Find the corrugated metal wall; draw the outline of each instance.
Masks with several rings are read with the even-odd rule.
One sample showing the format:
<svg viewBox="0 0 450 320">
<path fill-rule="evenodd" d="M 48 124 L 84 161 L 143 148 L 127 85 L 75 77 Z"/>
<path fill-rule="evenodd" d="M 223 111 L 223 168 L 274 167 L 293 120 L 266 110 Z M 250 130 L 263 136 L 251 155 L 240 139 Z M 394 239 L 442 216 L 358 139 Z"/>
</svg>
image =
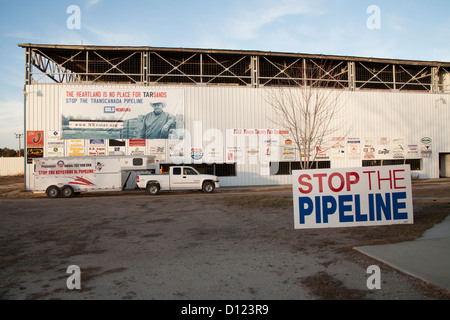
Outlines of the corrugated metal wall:
<svg viewBox="0 0 450 320">
<path fill-rule="evenodd" d="M 432 157 L 423 159 L 423 170 L 416 173 L 421 178 L 439 178 L 439 153 L 450 153 L 450 94 L 441 95 L 428 93 L 396 92 L 389 91 L 347 91 L 342 93 L 341 101 L 345 103 L 346 116 L 354 126 L 348 137 L 361 138 L 361 146 L 364 139 L 386 137 L 392 140 L 399 138 L 404 139 L 405 143 L 420 145 L 420 140 L 425 137 L 432 138 Z M 272 122 L 276 115 L 267 101 L 273 89 L 226 86 L 184 86 L 185 94 L 185 110 L 186 128 L 192 133 L 198 131 L 198 124 L 201 123 L 203 134 L 203 143 L 207 144 L 212 138 L 208 133 L 221 132 L 224 140 L 228 129 L 280 129 Z M 61 114 L 60 93 L 68 87 L 64 85 L 56 85 L 43 84 L 27 86 L 26 109 L 26 130 L 42 130 L 46 132 L 52 130 L 61 130 Z M 262 175 L 260 164 L 237 164 L 237 176 L 221 178 L 224 186 L 290 184 L 290 176 L 272 176 Z M 362 160 L 350 160 L 345 158 L 341 160 L 331 160 L 332 168 L 362 166 Z M 110 86 L 119 89 L 131 86 Z M 32 166 L 28 164 L 27 169 L 31 173 Z M 29 175 L 27 182 L 29 187 L 31 182 Z M 158 90 L 165 88 L 157 86 Z"/>
<path fill-rule="evenodd" d="M 24 158 L 22 157 L 7 158 L 1 157 L 0 160 L 0 176 L 8 176 L 23 175 L 24 173 Z"/>
</svg>

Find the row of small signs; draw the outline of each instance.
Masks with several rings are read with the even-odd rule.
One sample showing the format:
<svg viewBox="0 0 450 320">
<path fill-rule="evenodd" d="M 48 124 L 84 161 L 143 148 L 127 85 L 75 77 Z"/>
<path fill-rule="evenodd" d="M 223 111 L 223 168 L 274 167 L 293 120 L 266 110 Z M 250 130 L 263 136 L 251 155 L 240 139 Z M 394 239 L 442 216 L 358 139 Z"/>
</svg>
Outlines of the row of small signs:
<svg viewBox="0 0 450 320">
<path fill-rule="evenodd" d="M 96 156 L 119 155 L 142 155 L 149 154 L 158 155 L 162 158 L 165 158 L 166 140 L 156 140 L 152 142 L 152 146 L 147 146 L 145 139 L 116 140 L 114 139 L 79 139 L 61 140 L 59 131 L 52 131 L 47 133 L 46 140 L 46 144 L 44 144 L 44 131 L 27 131 L 27 157 L 31 159 L 34 158 L 40 158 L 44 156 L 44 145 L 46 145 L 46 157 L 65 157 L 67 148 L 67 156 Z"/>
<path fill-rule="evenodd" d="M 119 140 L 113 139 L 82 139 L 62 140 L 59 131 L 49 131 L 45 136 L 43 131 L 27 131 L 27 152 L 28 158 L 36 158 L 43 157 L 45 148 L 46 157 L 110 155 L 155 155 L 158 160 L 166 160 L 166 149 L 169 148 L 169 156 L 178 156 L 189 157 L 195 160 L 217 162 L 221 161 L 243 163 L 252 159 L 256 162 L 263 157 L 269 161 L 296 161 L 304 157 L 304 151 L 299 154 L 294 145 L 292 139 L 286 138 L 278 130 L 276 135 L 267 136 L 263 139 L 241 139 L 247 137 L 252 137 L 252 132 L 242 130 L 242 134 L 234 129 L 232 135 L 227 136 L 227 140 L 222 142 L 226 144 L 225 148 L 211 144 L 207 146 L 191 147 L 189 151 L 177 140 L 152 140 L 150 144 L 146 139 Z M 407 144 L 405 139 L 392 139 L 385 137 L 368 139 L 336 137 L 325 143 L 317 151 L 317 160 L 338 160 L 343 159 L 356 160 L 408 159 L 432 158 L 432 140 L 426 137 L 421 139 L 420 144 Z M 257 136 L 259 131 L 253 136 Z"/>
<path fill-rule="evenodd" d="M 405 139 L 401 138 L 391 139 L 387 137 L 362 139 L 358 138 L 338 138 L 332 138 L 328 144 L 321 147 L 324 151 L 319 150 L 317 157 L 319 159 L 345 159 L 346 155 L 348 160 L 372 160 L 395 159 L 407 159 L 432 158 L 432 140 L 429 138 L 422 138 L 419 144 L 408 143 Z"/>
</svg>

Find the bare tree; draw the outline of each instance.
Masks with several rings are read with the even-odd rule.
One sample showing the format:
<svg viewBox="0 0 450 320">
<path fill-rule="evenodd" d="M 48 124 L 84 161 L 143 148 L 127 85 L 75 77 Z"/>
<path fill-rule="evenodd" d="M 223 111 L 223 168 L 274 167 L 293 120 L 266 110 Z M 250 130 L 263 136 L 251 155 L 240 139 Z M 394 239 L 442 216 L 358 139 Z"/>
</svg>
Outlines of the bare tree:
<svg viewBox="0 0 450 320">
<path fill-rule="evenodd" d="M 302 85 L 286 87 L 278 87 L 269 89 L 268 100 L 274 111 L 276 116 L 273 122 L 282 129 L 288 130 L 295 146 L 300 155 L 301 169 L 310 169 L 315 162 L 319 151 L 324 152 L 333 147 L 331 140 L 334 134 L 344 137 L 350 132 L 350 126 L 343 113 L 342 92 L 342 75 L 347 74 L 346 66 L 338 70 L 335 66 L 326 68 L 324 64 L 315 64 L 309 70 L 307 77 L 305 70 L 300 70 L 303 76 Z"/>
</svg>

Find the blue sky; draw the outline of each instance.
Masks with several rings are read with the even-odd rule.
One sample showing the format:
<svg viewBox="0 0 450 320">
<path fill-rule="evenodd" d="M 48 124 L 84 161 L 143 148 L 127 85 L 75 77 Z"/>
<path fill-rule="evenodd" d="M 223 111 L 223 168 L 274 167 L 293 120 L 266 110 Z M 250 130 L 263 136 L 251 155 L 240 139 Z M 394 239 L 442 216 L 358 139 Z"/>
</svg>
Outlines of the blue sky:
<svg viewBox="0 0 450 320">
<path fill-rule="evenodd" d="M 0 147 L 17 148 L 18 144 L 14 133 L 23 133 L 24 49 L 18 47 L 17 43 L 52 44 L 175 47 L 254 50 L 385 58 L 419 60 L 450 61 L 450 0 L 413 1 L 409 0 L 314 0 L 236 0 L 226 1 L 204 0 L 167 0 L 163 1 L 143 0 L 118 1 L 114 0 L 52 0 L 40 1 L 18 0 L 1 0 L 0 25 Z M 70 30 L 66 23 L 70 16 L 66 9 L 71 5 L 77 5 L 81 12 L 81 28 Z M 366 9 L 371 5 L 379 6 L 381 20 L 380 29 L 369 30 L 366 23 L 371 15 Z"/>
</svg>

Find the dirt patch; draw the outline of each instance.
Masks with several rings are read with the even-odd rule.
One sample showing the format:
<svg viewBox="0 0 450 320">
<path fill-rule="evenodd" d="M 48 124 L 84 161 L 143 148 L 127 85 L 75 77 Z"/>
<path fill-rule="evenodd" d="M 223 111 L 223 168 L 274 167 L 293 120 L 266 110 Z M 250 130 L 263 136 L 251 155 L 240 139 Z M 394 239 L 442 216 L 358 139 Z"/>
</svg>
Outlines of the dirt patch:
<svg viewBox="0 0 450 320">
<path fill-rule="evenodd" d="M 450 179 L 444 179 L 437 180 L 433 180 L 413 181 L 413 198 L 425 198 L 427 197 L 440 198 L 444 197 L 448 199 L 450 196 Z"/>
<path fill-rule="evenodd" d="M 356 236 L 362 245 L 369 245 L 382 244 L 415 240 L 434 225 L 440 223 L 447 217 L 450 212 L 450 200 L 429 199 L 431 200 L 417 200 L 413 202 L 415 221 L 414 225 L 395 225 L 388 228 L 384 227 L 342 229 L 349 233 L 353 239 Z M 245 196 L 232 197 L 226 200 L 226 205 L 247 208 L 293 208 L 293 203 L 292 196 L 282 195 L 278 196 L 268 195 L 254 195 L 250 194 Z M 432 189 L 427 187 L 427 197 L 432 196 Z M 442 185 L 440 185 L 437 189 L 442 192 Z M 422 194 L 420 191 L 416 190 L 417 193 Z"/>
<path fill-rule="evenodd" d="M 293 201 L 292 196 L 282 196 L 260 195 L 251 195 L 233 197 L 228 199 L 227 204 L 231 206 L 239 206 L 248 208 L 252 207 L 271 208 L 293 208 Z"/>
<path fill-rule="evenodd" d="M 25 192 L 24 181 L 24 175 L 19 175 L 17 176 L 0 176 L 0 198 L 33 198 L 44 197 L 44 194 L 34 194 L 29 192 Z"/>
<path fill-rule="evenodd" d="M 0 186 L 10 185 L 14 184 L 23 184 L 24 182 L 24 176 L 22 175 L 18 175 L 16 176 L 0 176 Z"/>
<path fill-rule="evenodd" d="M 292 191 L 288 188 L 269 188 L 248 190 L 222 189 L 211 195 L 195 192 L 165 193 L 152 197 L 142 192 L 82 195 L 71 199 L 48 199 L 44 196 L 32 197 L 28 193 L 4 194 L 0 191 L 0 219 L 0 298 L 5 299 L 236 299 L 258 300 L 339 299 L 450 299 L 448 292 L 401 273 L 351 249 L 358 246 L 415 240 L 436 223 L 440 223 L 450 212 L 450 201 L 437 196 L 450 194 L 450 183 L 419 183 L 413 185 L 414 195 L 415 224 L 365 228 L 348 228 L 328 230 L 293 230 Z M 367 266 L 378 264 L 382 269 L 383 289 L 373 293 L 366 288 Z M 66 268 L 72 264 L 81 266 L 82 291 L 70 291 L 66 287 Z M 4 187 L 17 183 L 20 189 L 22 176 L 2 182 Z"/>
<path fill-rule="evenodd" d="M 395 225 L 388 228 L 384 227 L 358 228 L 351 230 L 351 237 L 357 239 L 361 246 L 370 245 L 377 245 L 409 241 L 412 241 L 418 238 L 427 230 L 437 224 L 441 223 L 450 213 L 450 202 L 414 201 L 414 224 L 410 225 Z"/>
</svg>

